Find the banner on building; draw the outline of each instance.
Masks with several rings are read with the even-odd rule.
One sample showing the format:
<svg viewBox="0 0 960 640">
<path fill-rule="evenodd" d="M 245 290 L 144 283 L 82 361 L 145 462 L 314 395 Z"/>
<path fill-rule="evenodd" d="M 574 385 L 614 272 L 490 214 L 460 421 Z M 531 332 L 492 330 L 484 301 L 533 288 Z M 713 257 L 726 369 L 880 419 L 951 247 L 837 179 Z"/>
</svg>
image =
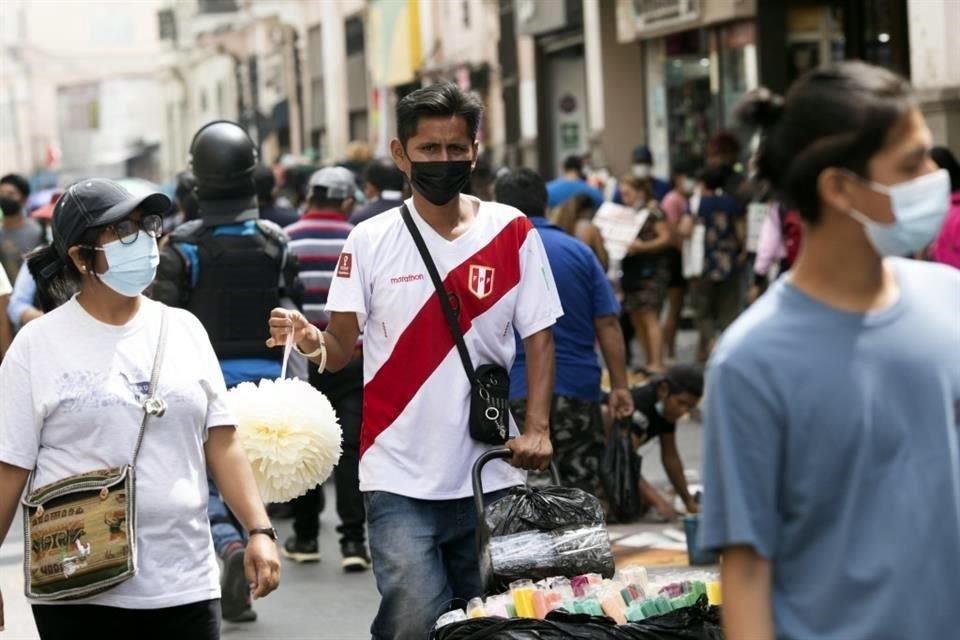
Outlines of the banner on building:
<svg viewBox="0 0 960 640">
<path fill-rule="evenodd" d="M 374 86 L 387 87 L 402 85 L 414 81 L 422 60 L 419 13 L 419 0 L 371 0 L 369 6 L 370 55 L 369 59 L 371 79 Z"/>
</svg>

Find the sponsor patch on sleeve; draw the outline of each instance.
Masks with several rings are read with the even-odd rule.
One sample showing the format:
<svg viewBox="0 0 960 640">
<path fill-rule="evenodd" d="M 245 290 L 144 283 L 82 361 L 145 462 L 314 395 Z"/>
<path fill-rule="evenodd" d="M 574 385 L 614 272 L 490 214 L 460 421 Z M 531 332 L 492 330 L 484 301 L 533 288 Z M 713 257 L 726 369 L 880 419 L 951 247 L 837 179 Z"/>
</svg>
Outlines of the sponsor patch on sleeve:
<svg viewBox="0 0 960 640">
<path fill-rule="evenodd" d="M 337 277 L 345 278 L 349 278 L 351 277 L 353 261 L 352 258 L 352 254 L 344 252 L 340 257 L 336 273 Z"/>
</svg>

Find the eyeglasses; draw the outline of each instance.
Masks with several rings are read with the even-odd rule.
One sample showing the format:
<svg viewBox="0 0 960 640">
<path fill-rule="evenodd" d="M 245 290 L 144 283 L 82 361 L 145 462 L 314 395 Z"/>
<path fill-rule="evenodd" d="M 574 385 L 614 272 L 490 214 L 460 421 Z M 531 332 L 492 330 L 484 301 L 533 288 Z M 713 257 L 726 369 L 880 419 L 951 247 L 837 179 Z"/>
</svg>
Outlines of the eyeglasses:
<svg viewBox="0 0 960 640">
<path fill-rule="evenodd" d="M 139 221 L 131 219 L 126 219 L 107 227 L 115 233 L 121 244 L 128 245 L 135 243 L 138 238 L 140 230 L 142 230 L 152 237 L 157 238 L 162 235 L 163 227 L 163 221 L 161 216 L 156 214 L 151 214 L 143 216 Z"/>
</svg>

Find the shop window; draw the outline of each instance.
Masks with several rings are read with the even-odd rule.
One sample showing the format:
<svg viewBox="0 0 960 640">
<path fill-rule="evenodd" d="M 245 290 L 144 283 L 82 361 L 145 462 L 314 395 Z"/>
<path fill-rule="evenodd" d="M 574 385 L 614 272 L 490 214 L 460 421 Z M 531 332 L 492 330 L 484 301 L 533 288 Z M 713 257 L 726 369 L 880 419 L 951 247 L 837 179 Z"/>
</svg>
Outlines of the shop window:
<svg viewBox="0 0 960 640">
<path fill-rule="evenodd" d="M 365 46 L 363 20 L 358 16 L 354 16 L 345 21 L 346 54 L 348 57 L 355 54 L 362 54 Z"/>
<path fill-rule="evenodd" d="M 787 40 L 788 84 L 807 71 L 840 61 L 845 57 L 846 41 L 844 30 L 844 12 L 842 7 L 819 5 L 802 5 L 790 7 L 787 12 L 787 21 L 788 33 Z"/>
<path fill-rule="evenodd" d="M 851 53 L 867 62 L 893 70 L 906 76 L 909 72 L 909 55 L 906 8 L 904 0 L 870 0 L 856 5 L 859 12 L 855 19 L 859 27 L 859 33 L 855 35 L 857 47 Z"/>
<path fill-rule="evenodd" d="M 702 164 L 705 153 L 706 143 L 717 122 L 715 102 L 711 89 L 711 62 L 706 32 L 695 30 L 667 36 L 665 44 L 666 58 L 664 73 L 666 93 L 666 116 L 669 135 L 669 156 L 672 163 L 685 163 Z"/>
</svg>

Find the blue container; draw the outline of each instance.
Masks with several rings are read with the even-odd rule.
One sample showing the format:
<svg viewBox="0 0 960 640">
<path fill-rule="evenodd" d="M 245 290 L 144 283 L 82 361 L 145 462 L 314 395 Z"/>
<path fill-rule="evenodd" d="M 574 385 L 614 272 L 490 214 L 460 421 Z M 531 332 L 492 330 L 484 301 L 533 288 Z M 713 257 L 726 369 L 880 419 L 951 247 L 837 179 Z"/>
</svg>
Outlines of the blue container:
<svg viewBox="0 0 960 640">
<path fill-rule="evenodd" d="M 696 515 L 689 515 L 684 518 L 684 526 L 685 530 L 689 564 L 692 566 L 713 565 L 719 563 L 719 556 L 716 552 L 701 550 L 697 544 L 697 533 L 699 525 L 699 517 Z"/>
</svg>

